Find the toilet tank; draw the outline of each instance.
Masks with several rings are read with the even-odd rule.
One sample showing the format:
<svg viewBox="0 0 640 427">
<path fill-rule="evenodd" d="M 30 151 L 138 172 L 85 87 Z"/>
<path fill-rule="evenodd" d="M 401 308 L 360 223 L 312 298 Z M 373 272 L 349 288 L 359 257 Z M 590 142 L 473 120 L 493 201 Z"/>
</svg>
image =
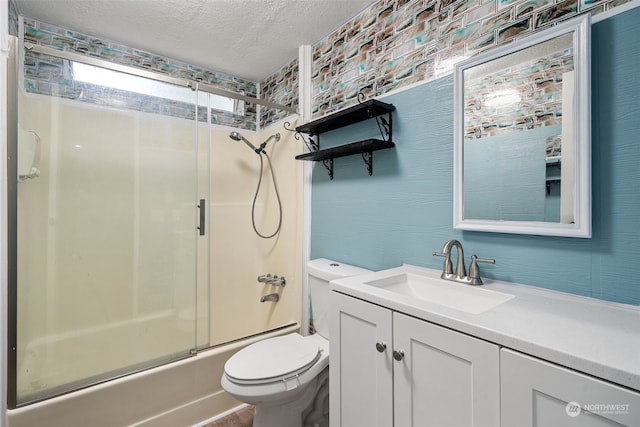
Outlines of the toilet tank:
<svg viewBox="0 0 640 427">
<path fill-rule="evenodd" d="M 329 282 L 335 279 L 363 274 L 372 272 L 370 270 L 323 258 L 311 260 L 307 263 L 307 269 L 311 307 L 311 314 L 316 332 L 324 338 L 329 339 L 328 311 Z"/>
</svg>

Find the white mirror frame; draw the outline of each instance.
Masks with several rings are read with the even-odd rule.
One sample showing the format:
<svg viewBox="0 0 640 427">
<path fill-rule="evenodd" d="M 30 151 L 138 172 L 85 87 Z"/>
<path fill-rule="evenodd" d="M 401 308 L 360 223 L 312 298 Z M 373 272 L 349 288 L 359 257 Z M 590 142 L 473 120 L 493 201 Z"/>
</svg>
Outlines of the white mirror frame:
<svg viewBox="0 0 640 427">
<path fill-rule="evenodd" d="M 459 63 L 455 67 L 454 98 L 454 177 L 453 224 L 455 229 L 504 233 L 591 238 L 591 172 L 590 61 L 590 15 L 586 14 L 543 31 Z M 557 37 L 573 33 L 575 76 L 574 119 L 573 124 L 575 139 L 574 159 L 575 163 L 574 212 L 575 223 L 561 223 L 537 221 L 512 221 L 469 219 L 464 218 L 463 182 L 464 142 L 464 70 L 519 51 Z"/>
</svg>

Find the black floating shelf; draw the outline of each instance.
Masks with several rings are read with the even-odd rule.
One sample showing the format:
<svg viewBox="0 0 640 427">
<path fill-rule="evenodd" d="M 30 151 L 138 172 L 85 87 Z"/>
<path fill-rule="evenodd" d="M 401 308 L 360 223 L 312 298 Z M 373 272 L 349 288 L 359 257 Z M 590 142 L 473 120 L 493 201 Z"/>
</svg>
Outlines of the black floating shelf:
<svg viewBox="0 0 640 427">
<path fill-rule="evenodd" d="M 389 114 L 396 109 L 393 105 L 376 100 L 369 100 L 346 109 L 302 125 L 296 128 L 296 132 L 306 133 L 312 135 L 318 135 L 325 132 L 336 129 L 385 114 Z"/>
<path fill-rule="evenodd" d="M 369 139 L 361 141 L 355 142 L 339 146 L 302 154 L 295 157 L 298 160 L 320 161 L 357 154 L 371 152 L 383 149 L 391 148 L 395 146 L 394 142 L 377 139 Z"/>
<path fill-rule="evenodd" d="M 346 109 L 300 126 L 295 129 L 297 133 L 305 133 L 314 137 L 308 143 L 314 151 L 295 156 L 297 160 L 322 161 L 329 174 L 330 179 L 333 179 L 333 159 L 356 154 L 361 154 L 370 177 L 373 171 L 373 151 L 395 147 L 392 141 L 392 113 L 395 109 L 394 105 L 375 100 L 368 100 Z M 383 139 L 369 139 L 324 149 L 320 149 L 320 134 L 369 119 L 375 119 Z M 386 119 L 378 116 L 389 115 Z"/>
</svg>

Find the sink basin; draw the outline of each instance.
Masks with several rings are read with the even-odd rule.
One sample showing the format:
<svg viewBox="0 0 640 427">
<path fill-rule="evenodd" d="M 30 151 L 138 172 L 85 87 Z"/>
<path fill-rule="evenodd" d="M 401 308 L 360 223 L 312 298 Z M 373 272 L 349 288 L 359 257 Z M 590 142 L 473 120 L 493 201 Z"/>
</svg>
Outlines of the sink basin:
<svg viewBox="0 0 640 427">
<path fill-rule="evenodd" d="M 403 273 L 362 283 L 376 287 L 405 296 L 422 300 L 451 308 L 473 314 L 478 314 L 493 308 L 513 298 L 514 295 L 450 281 L 439 278 L 435 278 L 412 273 Z"/>
</svg>

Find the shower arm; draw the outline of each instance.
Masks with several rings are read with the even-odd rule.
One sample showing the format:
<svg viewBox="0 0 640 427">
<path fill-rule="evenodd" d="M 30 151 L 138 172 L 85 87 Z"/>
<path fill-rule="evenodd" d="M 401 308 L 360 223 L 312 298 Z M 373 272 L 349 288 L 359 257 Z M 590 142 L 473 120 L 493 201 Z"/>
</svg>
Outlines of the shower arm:
<svg viewBox="0 0 640 427">
<path fill-rule="evenodd" d="M 264 152 L 264 150 L 269 142 L 273 139 L 275 138 L 275 139 L 277 143 L 280 139 L 280 133 L 276 133 L 276 134 L 269 136 L 269 138 L 262 143 L 259 147 L 260 152 Z"/>
</svg>

